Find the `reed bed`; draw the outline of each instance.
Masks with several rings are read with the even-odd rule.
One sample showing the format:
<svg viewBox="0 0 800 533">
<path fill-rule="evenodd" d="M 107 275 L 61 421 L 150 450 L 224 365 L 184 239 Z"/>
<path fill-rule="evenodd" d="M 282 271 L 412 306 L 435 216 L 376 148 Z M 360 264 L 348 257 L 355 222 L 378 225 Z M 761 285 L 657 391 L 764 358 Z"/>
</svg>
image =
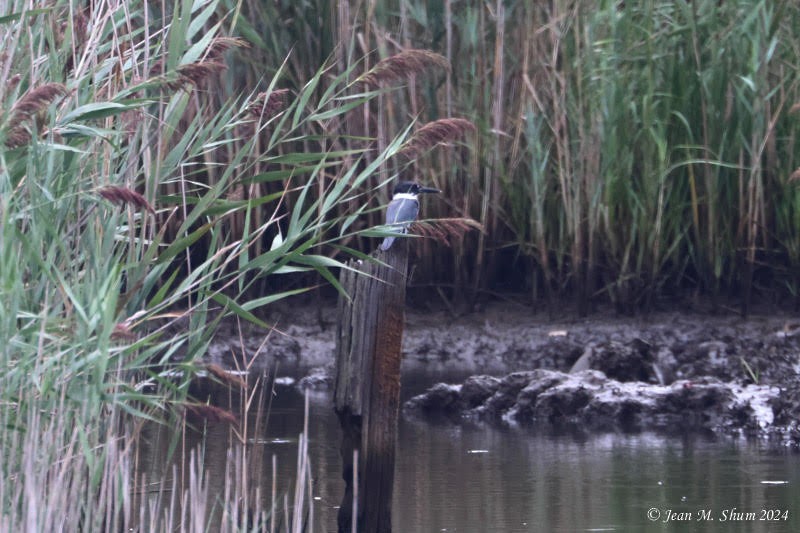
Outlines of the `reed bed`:
<svg viewBox="0 0 800 533">
<path fill-rule="evenodd" d="M 366 226 L 352 224 L 367 207 L 367 180 L 403 147 L 409 128 L 399 129 L 383 146 L 362 138 L 345 146 L 337 129 L 357 109 L 383 94 L 359 83 L 353 69 L 336 72 L 322 60 L 301 87 L 280 87 L 288 69 L 285 55 L 270 73 L 233 92 L 228 76 L 237 50 L 251 50 L 249 41 L 232 35 L 238 13 L 217 2 L 0 2 L 0 531 L 205 530 L 215 517 L 214 502 L 208 500 L 201 454 L 186 449 L 186 469 L 156 481 L 161 492 L 139 499 L 136 459 L 144 420 L 175 425 L 175 413 L 214 414 L 220 421 L 231 421 L 231 414 L 186 396 L 189 382 L 204 366 L 201 359 L 219 321 L 232 314 L 265 327 L 259 308 L 310 288 L 271 280 L 300 272 L 336 283 L 334 271 L 343 265 L 329 250 L 349 256 L 349 245 Z M 227 531 L 258 530 L 268 520 L 275 531 L 297 531 L 307 524 L 309 503 L 305 489 L 285 498 L 280 522 L 253 508 L 225 507 L 222 522 Z M 231 480 L 224 506 L 238 506 L 251 486 L 241 480 L 249 463 L 244 447 L 230 461 Z M 307 488 L 308 458 L 301 453 L 298 484 Z M 366 206 L 343 216 L 342 203 Z"/>
<path fill-rule="evenodd" d="M 108 409 L 103 421 L 104 436 L 90 449 L 84 449 L 97 423 L 78 422 L 68 403 L 60 405 L 58 414 L 47 417 L 33 410 L 25 414 L 24 431 L 5 431 L 2 436 L 4 454 L 0 457 L 0 470 L 11 475 L 0 478 L 0 492 L 4 506 L 0 515 L 0 531 L 217 531 L 224 532 L 263 531 L 292 533 L 318 530 L 320 525 L 314 518 L 313 483 L 308 452 L 308 409 L 306 405 L 304 432 L 299 435 L 296 475 L 294 479 L 275 479 L 276 461 L 272 454 L 272 480 L 260 475 L 267 450 L 260 440 L 266 432 L 265 390 L 270 384 L 259 383 L 234 392 L 239 412 L 211 406 L 196 409 L 171 419 L 159 438 L 156 423 L 139 419 L 135 423 L 121 409 Z M 225 443 L 215 443 L 214 450 L 228 450 L 223 460 L 207 457 L 210 447 L 206 433 L 206 423 L 230 423 L 230 430 Z M 159 440 L 163 450 L 155 451 L 149 442 Z"/>
<path fill-rule="evenodd" d="M 478 128 L 443 150 L 417 154 L 407 171 L 444 191 L 441 200 L 425 203 L 424 217 L 466 217 L 478 221 L 486 232 L 470 232 L 450 248 L 428 246 L 417 263 L 417 283 L 449 286 L 452 299 L 464 294 L 469 303 L 486 290 L 525 290 L 536 303 L 574 298 L 571 308 L 585 314 L 595 303 L 612 302 L 620 311 L 633 312 L 677 295 L 709 297 L 714 307 L 735 299 L 744 313 L 753 297 L 778 303 L 798 296 L 798 191 L 789 178 L 797 168 L 799 5 L 790 1 L 729 0 L 616 2 L 451 2 L 395 1 L 368 3 L 341 0 L 336 2 L 249 3 L 236 29 L 243 35 L 269 35 L 253 44 L 266 57 L 278 58 L 289 45 L 296 48 L 286 68 L 290 79 L 307 79 L 309 67 L 333 56 L 340 72 L 365 55 L 357 67 L 360 76 L 397 54 L 423 49 L 440 54 L 450 66 L 393 78 L 403 89 L 375 100 L 347 125 L 349 132 L 381 139 L 392 135 L 409 116 L 417 120 L 416 128 L 439 119 L 464 118 Z M 370 225 L 380 223 L 380 211 L 365 216 Z M 373 186 L 392 172 L 376 175 Z M 381 192 L 375 205 L 387 199 Z"/>
</svg>

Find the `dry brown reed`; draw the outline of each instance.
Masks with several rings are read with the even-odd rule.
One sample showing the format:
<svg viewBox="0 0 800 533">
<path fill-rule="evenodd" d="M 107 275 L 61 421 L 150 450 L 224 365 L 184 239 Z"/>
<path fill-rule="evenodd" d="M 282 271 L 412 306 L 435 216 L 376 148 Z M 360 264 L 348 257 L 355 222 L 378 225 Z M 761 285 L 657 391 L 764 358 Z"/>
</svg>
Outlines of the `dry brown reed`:
<svg viewBox="0 0 800 533">
<path fill-rule="evenodd" d="M 132 340 L 136 338 L 136 334 L 132 330 L 128 324 L 124 322 L 120 322 L 115 325 L 112 331 L 111 336 L 111 340 Z"/>
<path fill-rule="evenodd" d="M 21 80 L 21 76 L 18 72 L 9 78 L 7 90 L 12 90 L 18 85 Z"/>
<path fill-rule="evenodd" d="M 248 389 L 247 385 L 241 377 L 234 375 L 217 364 L 211 363 L 206 365 L 206 370 L 212 375 L 218 379 L 224 384 L 232 388 Z"/>
<path fill-rule="evenodd" d="M 58 97 L 65 95 L 67 91 L 63 84 L 57 83 L 45 83 L 29 91 L 15 103 L 11 110 L 5 144 L 10 148 L 15 148 L 28 143 L 31 139 L 30 133 L 25 123 L 34 116 L 45 109 Z"/>
<path fill-rule="evenodd" d="M 100 196 L 113 203 L 119 205 L 130 204 L 140 209 L 143 209 L 155 215 L 155 211 L 151 204 L 139 193 L 127 187 L 115 186 L 108 186 L 102 188 L 97 191 Z"/>
<path fill-rule="evenodd" d="M 219 423 L 223 422 L 232 425 L 238 426 L 238 420 L 235 414 L 228 410 L 210 404 L 184 403 L 185 415 L 188 417 L 192 417 L 214 423 Z"/>
<path fill-rule="evenodd" d="M 380 60 L 374 67 L 361 77 L 360 81 L 365 84 L 374 86 L 406 79 L 413 75 L 418 74 L 431 67 L 438 67 L 449 70 L 450 66 L 448 60 L 443 56 L 428 50 L 410 49 Z"/>
<path fill-rule="evenodd" d="M 88 34 L 89 17 L 86 12 L 89 11 L 89 7 L 76 12 L 73 18 L 73 32 L 74 34 L 73 41 L 77 44 L 86 42 Z"/>
<path fill-rule="evenodd" d="M 405 142 L 398 153 L 410 159 L 415 158 L 430 149 L 438 145 L 456 140 L 463 136 L 468 132 L 475 131 L 475 125 L 468 120 L 460 118 L 446 118 L 427 123 L 417 130 L 409 140 Z"/>
</svg>

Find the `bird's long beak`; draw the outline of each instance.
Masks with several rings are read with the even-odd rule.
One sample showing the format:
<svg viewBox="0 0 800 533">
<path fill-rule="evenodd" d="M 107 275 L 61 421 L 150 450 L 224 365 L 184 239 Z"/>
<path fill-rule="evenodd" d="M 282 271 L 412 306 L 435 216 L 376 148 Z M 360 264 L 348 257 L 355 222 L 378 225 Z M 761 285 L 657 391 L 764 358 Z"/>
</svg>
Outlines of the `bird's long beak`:
<svg viewBox="0 0 800 533">
<path fill-rule="evenodd" d="M 441 193 L 441 190 L 440 190 L 433 188 L 426 187 L 422 187 L 419 189 L 419 193 Z"/>
</svg>

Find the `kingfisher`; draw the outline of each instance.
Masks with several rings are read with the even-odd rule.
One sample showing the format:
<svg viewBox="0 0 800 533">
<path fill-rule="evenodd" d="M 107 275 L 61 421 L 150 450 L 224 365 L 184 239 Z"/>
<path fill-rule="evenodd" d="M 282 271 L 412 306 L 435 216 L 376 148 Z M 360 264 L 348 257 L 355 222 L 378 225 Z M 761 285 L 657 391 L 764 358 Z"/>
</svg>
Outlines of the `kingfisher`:
<svg viewBox="0 0 800 533">
<path fill-rule="evenodd" d="M 419 183 L 410 181 L 401 181 L 395 186 L 392 199 L 387 208 L 386 219 L 386 225 L 393 225 L 392 231 L 406 233 L 408 227 L 417 217 L 419 210 L 419 206 L 418 195 L 426 193 L 440 193 L 441 191 L 434 188 L 422 187 Z M 385 237 L 379 248 L 384 251 L 389 250 L 395 239 L 395 237 Z"/>
</svg>

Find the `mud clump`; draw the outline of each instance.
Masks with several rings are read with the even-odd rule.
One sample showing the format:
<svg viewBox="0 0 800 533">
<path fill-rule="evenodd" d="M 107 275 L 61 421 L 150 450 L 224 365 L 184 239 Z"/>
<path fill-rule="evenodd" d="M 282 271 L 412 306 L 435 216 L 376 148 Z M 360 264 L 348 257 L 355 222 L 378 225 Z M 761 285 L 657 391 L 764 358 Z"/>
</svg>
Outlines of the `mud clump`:
<svg viewBox="0 0 800 533">
<path fill-rule="evenodd" d="M 698 380 L 680 380 L 667 385 L 617 381 L 596 370 L 586 370 L 570 374 L 557 371 L 538 370 L 531 372 L 517 372 L 499 380 L 495 392 L 482 403 L 475 405 L 475 396 L 464 396 L 465 385 L 437 384 L 428 391 L 409 400 L 404 407 L 407 414 L 460 419 L 477 419 L 499 423 L 536 426 L 556 429 L 568 426 L 601 431 L 658 431 L 677 433 L 692 430 L 719 432 L 744 431 L 750 433 L 763 432 L 775 427 L 776 422 L 785 424 L 796 420 L 798 401 L 791 401 L 784 406 L 780 388 L 766 385 L 737 385 L 709 377 Z"/>
<path fill-rule="evenodd" d="M 483 375 L 470 378 L 461 385 L 441 384 L 434 388 L 449 391 L 446 409 L 440 409 L 435 398 L 423 394 L 406 401 L 405 412 L 410 416 L 437 416 L 455 420 L 476 420 L 557 430 L 568 428 L 590 431 L 656 431 L 670 433 L 697 431 L 776 438 L 783 444 L 800 447 L 800 336 L 778 318 L 763 318 L 747 321 L 731 318 L 690 317 L 677 315 L 650 323 L 612 323 L 601 321 L 555 328 L 532 344 L 527 360 L 528 371 L 511 367 L 514 371 L 499 377 Z M 575 353 L 575 343 L 584 345 L 578 357 L 552 355 L 557 346 Z M 474 380 L 486 385 L 477 388 L 481 394 L 474 393 Z M 498 358 L 507 359 L 505 351 Z"/>
</svg>

